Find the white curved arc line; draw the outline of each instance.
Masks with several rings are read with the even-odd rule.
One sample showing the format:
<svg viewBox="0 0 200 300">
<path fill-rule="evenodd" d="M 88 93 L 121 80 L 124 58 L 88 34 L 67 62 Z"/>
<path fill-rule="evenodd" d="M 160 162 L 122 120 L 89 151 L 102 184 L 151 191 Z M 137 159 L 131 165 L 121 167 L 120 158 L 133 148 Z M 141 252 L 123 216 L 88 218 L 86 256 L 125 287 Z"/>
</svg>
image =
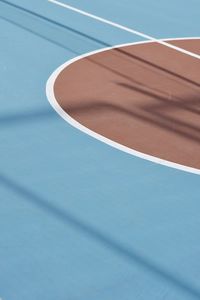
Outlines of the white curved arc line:
<svg viewBox="0 0 200 300">
<path fill-rule="evenodd" d="M 67 67 L 73 63 L 86 57 L 102 52 L 110 50 L 116 48 L 147 43 L 152 43 L 152 41 L 139 41 L 141 42 L 127 43 L 105 48 L 96 50 L 76 57 L 66 62 L 59 67 L 52 73 L 47 82 L 46 87 L 46 92 L 47 98 L 49 102 L 56 112 L 67 122 L 74 127 L 98 140 L 107 144 L 117 149 L 137 157 L 162 165 L 180 170 L 198 175 L 200 175 L 200 169 L 198 169 L 179 164 L 169 161 L 147 154 L 137 151 L 126 146 L 120 144 L 97 133 L 86 127 L 74 119 L 62 109 L 62 108 L 58 103 L 55 97 L 54 90 L 54 84 L 57 78 L 62 71 Z M 182 38 L 164 39 L 168 41 L 171 40 L 180 40 L 195 39 L 199 39 L 200 37 L 190 37 L 188 38 Z"/>
</svg>

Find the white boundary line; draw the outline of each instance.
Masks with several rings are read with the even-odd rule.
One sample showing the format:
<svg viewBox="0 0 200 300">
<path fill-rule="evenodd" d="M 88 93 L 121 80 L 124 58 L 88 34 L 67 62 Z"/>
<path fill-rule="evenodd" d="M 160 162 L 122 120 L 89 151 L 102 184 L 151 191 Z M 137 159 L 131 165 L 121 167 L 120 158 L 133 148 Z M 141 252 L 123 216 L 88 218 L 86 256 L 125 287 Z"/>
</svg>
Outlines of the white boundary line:
<svg viewBox="0 0 200 300">
<path fill-rule="evenodd" d="M 184 49 L 171 44 L 164 41 L 165 40 L 160 40 L 144 33 L 138 31 L 111 21 L 98 16 L 79 9 L 69 5 L 61 2 L 57 0 L 48 0 L 48 2 L 49 2 L 64 8 L 75 12 L 88 17 L 96 20 L 106 24 L 112 26 L 130 33 L 141 37 L 151 41 L 162 45 L 175 50 L 184 54 L 191 56 L 195 58 L 200 59 L 200 55 L 197 54 Z"/>
<path fill-rule="evenodd" d="M 198 169 L 179 164 L 156 157 L 137 151 L 113 141 L 95 132 L 84 126 L 71 117 L 70 115 L 66 113 L 58 103 L 55 97 L 54 90 L 54 84 L 57 78 L 62 71 L 67 67 L 73 63 L 84 58 L 94 54 L 110 50 L 116 48 L 133 45 L 143 44 L 146 43 L 150 43 L 151 41 L 141 41 L 139 42 L 122 44 L 115 46 L 96 50 L 86 54 L 84 54 L 69 60 L 56 69 L 49 78 L 46 85 L 46 93 L 48 101 L 58 114 L 67 122 L 74 127 L 100 141 L 105 143 L 117 149 L 137 157 L 159 164 L 169 167 L 181 170 L 187 172 L 195 174 L 200 175 L 200 169 Z M 200 39 L 198 36 L 193 38 L 179 38 L 173 39 L 174 40 Z M 167 40 L 172 40 L 172 39 L 164 39 Z"/>
</svg>

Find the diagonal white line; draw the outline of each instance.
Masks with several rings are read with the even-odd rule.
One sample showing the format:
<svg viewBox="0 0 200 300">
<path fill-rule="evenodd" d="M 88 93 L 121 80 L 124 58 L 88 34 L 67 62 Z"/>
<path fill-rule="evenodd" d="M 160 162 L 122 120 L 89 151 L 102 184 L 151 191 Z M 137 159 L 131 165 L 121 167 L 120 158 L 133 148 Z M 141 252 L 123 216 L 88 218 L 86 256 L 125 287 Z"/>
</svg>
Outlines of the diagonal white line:
<svg viewBox="0 0 200 300">
<path fill-rule="evenodd" d="M 112 26 L 125 31 L 144 38 L 148 40 L 152 41 L 167 47 L 173 49 L 177 51 L 195 58 L 200 59 L 200 55 L 176 46 L 162 40 L 160 40 L 144 33 L 138 31 L 119 24 L 103 18 L 87 12 L 74 7 L 56 0 L 48 0 L 48 1 L 57 5 L 75 12 L 80 14 L 91 18 L 101 22 Z"/>
</svg>

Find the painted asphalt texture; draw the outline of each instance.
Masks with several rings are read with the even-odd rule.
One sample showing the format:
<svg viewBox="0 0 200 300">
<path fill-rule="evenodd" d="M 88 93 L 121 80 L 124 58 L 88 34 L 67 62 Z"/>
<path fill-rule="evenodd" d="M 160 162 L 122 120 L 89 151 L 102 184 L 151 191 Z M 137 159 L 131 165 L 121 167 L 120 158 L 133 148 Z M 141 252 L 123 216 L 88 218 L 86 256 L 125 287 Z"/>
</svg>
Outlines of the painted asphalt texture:
<svg viewBox="0 0 200 300">
<path fill-rule="evenodd" d="M 0 64 L 1 80 L 0 97 L 1 105 L 0 120 L 1 130 L 0 165 L 0 297 L 4 300 L 36 300 L 44 299 L 75 300 L 90 299 L 101 300 L 164 299 L 177 300 L 200 299 L 200 287 L 199 276 L 200 272 L 199 251 L 200 228 L 199 176 L 172 169 L 130 156 L 95 140 L 70 126 L 53 111 L 46 98 L 45 91 L 46 82 L 51 73 L 61 64 L 77 55 L 110 45 L 128 42 L 137 41 L 137 37 L 95 22 L 57 7 L 45 1 L 33 1 L 17 0 L 11 2 L 53 20 L 54 22 L 21 10 L 0 0 Z M 171 3 L 142 0 L 134 1 L 88 1 L 82 0 L 80 4 L 70 0 L 70 4 L 161 38 L 188 36 L 198 36 L 200 3 L 194 0 L 183 4 L 181 0 Z M 62 27 L 56 23 L 65 24 L 68 28 Z"/>
</svg>

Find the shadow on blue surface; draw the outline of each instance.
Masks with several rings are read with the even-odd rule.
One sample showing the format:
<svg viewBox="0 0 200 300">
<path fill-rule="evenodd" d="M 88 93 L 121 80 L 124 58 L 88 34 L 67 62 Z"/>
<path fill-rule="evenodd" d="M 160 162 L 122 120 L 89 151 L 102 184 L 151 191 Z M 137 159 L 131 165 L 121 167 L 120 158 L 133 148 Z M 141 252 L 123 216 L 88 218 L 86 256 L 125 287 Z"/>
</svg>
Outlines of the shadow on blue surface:
<svg viewBox="0 0 200 300">
<path fill-rule="evenodd" d="M 82 49 L 83 45 L 85 44 L 85 40 L 92 42 L 99 46 L 104 47 L 108 47 L 113 46 L 106 42 L 96 38 L 83 32 L 49 18 L 25 8 L 16 4 L 14 4 L 6 0 L 0 0 L 0 5 L 2 6 L 0 12 L 1 18 L 23 29 L 67 50 L 77 55 L 81 54 L 85 51 L 89 51 L 89 49 Z M 122 49 L 117 48 L 115 51 L 123 55 L 150 67 L 158 71 L 163 72 L 171 76 L 173 79 L 181 81 L 184 84 L 190 84 L 195 87 L 200 87 L 200 84 L 169 69 L 167 69 L 152 62 Z M 67 38 L 67 42 L 65 44 L 66 38 L 66 32 L 68 32 Z M 80 47 L 81 51 L 77 51 Z M 52 24 L 55 25 L 52 29 Z"/>
<path fill-rule="evenodd" d="M 5 126 L 7 127 L 15 125 L 19 125 L 25 123 L 26 123 L 26 125 L 30 123 L 35 122 L 38 120 L 43 121 L 48 120 L 53 118 L 57 118 L 58 116 L 53 109 L 44 109 L 42 110 L 28 111 L 19 113 L 7 114 L 2 116 L 1 114 L 0 117 L 0 124 L 1 128 Z"/>
<path fill-rule="evenodd" d="M 48 41 L 61 47 L 76 54 L 80 53 L 76 51 L 77 49 L 77 36 L 88 40 L 105 47 L 110 46 L 110 44 L 84 33 L 71 27 L 46 17 L 42 15 L 25 8 L 18 5 L 5 0 L 0 0 L 0 5 L 2 6 L 0 12 L 1 18 L 15 25 L 36 35 L 43 38 Z M 71 39 L 67 35 L 67 44 L 63 42 L 66 40 L 66 31 L 76 36 L 76 40 Z M 53 29 L 51 26 L 52 24 L 56 26 Z M 81 40 L 80 42 L 83 46 L 84 43 Z M 18 15 L 15 13 L 18 12 Z M 40 22 L 38 25 L 38 21 Z M 60 30 L 64 29 L 64 31 Z"/>
<path fill-rule="evenodd" d="M 75 216 L 71 213 L 56 206 L 49 201 L 10 178 L 4 174 L 0 174 L 0 184 L 15 193 L 21 198 L 27 201 L 29 201 L 37 207 L 43 210 L 47 213 L 76 230 L 82 234 L 98 243 L 99 245 L 104 247 L 113 252 L 133 265 L 137 265 L 145 271 L 154 276 L 158 279 L 164 281 L 175 288 L 183 292 L 194 299 L 200 299 L 200 291 L 194 287 L 177 276 L 163 269 L 159 266 L 150 261 L 139 254 L 133 249 L 126 246 L 121 243 L 115 239 L 96 228 L 82 221 Z"/>
</svg>

